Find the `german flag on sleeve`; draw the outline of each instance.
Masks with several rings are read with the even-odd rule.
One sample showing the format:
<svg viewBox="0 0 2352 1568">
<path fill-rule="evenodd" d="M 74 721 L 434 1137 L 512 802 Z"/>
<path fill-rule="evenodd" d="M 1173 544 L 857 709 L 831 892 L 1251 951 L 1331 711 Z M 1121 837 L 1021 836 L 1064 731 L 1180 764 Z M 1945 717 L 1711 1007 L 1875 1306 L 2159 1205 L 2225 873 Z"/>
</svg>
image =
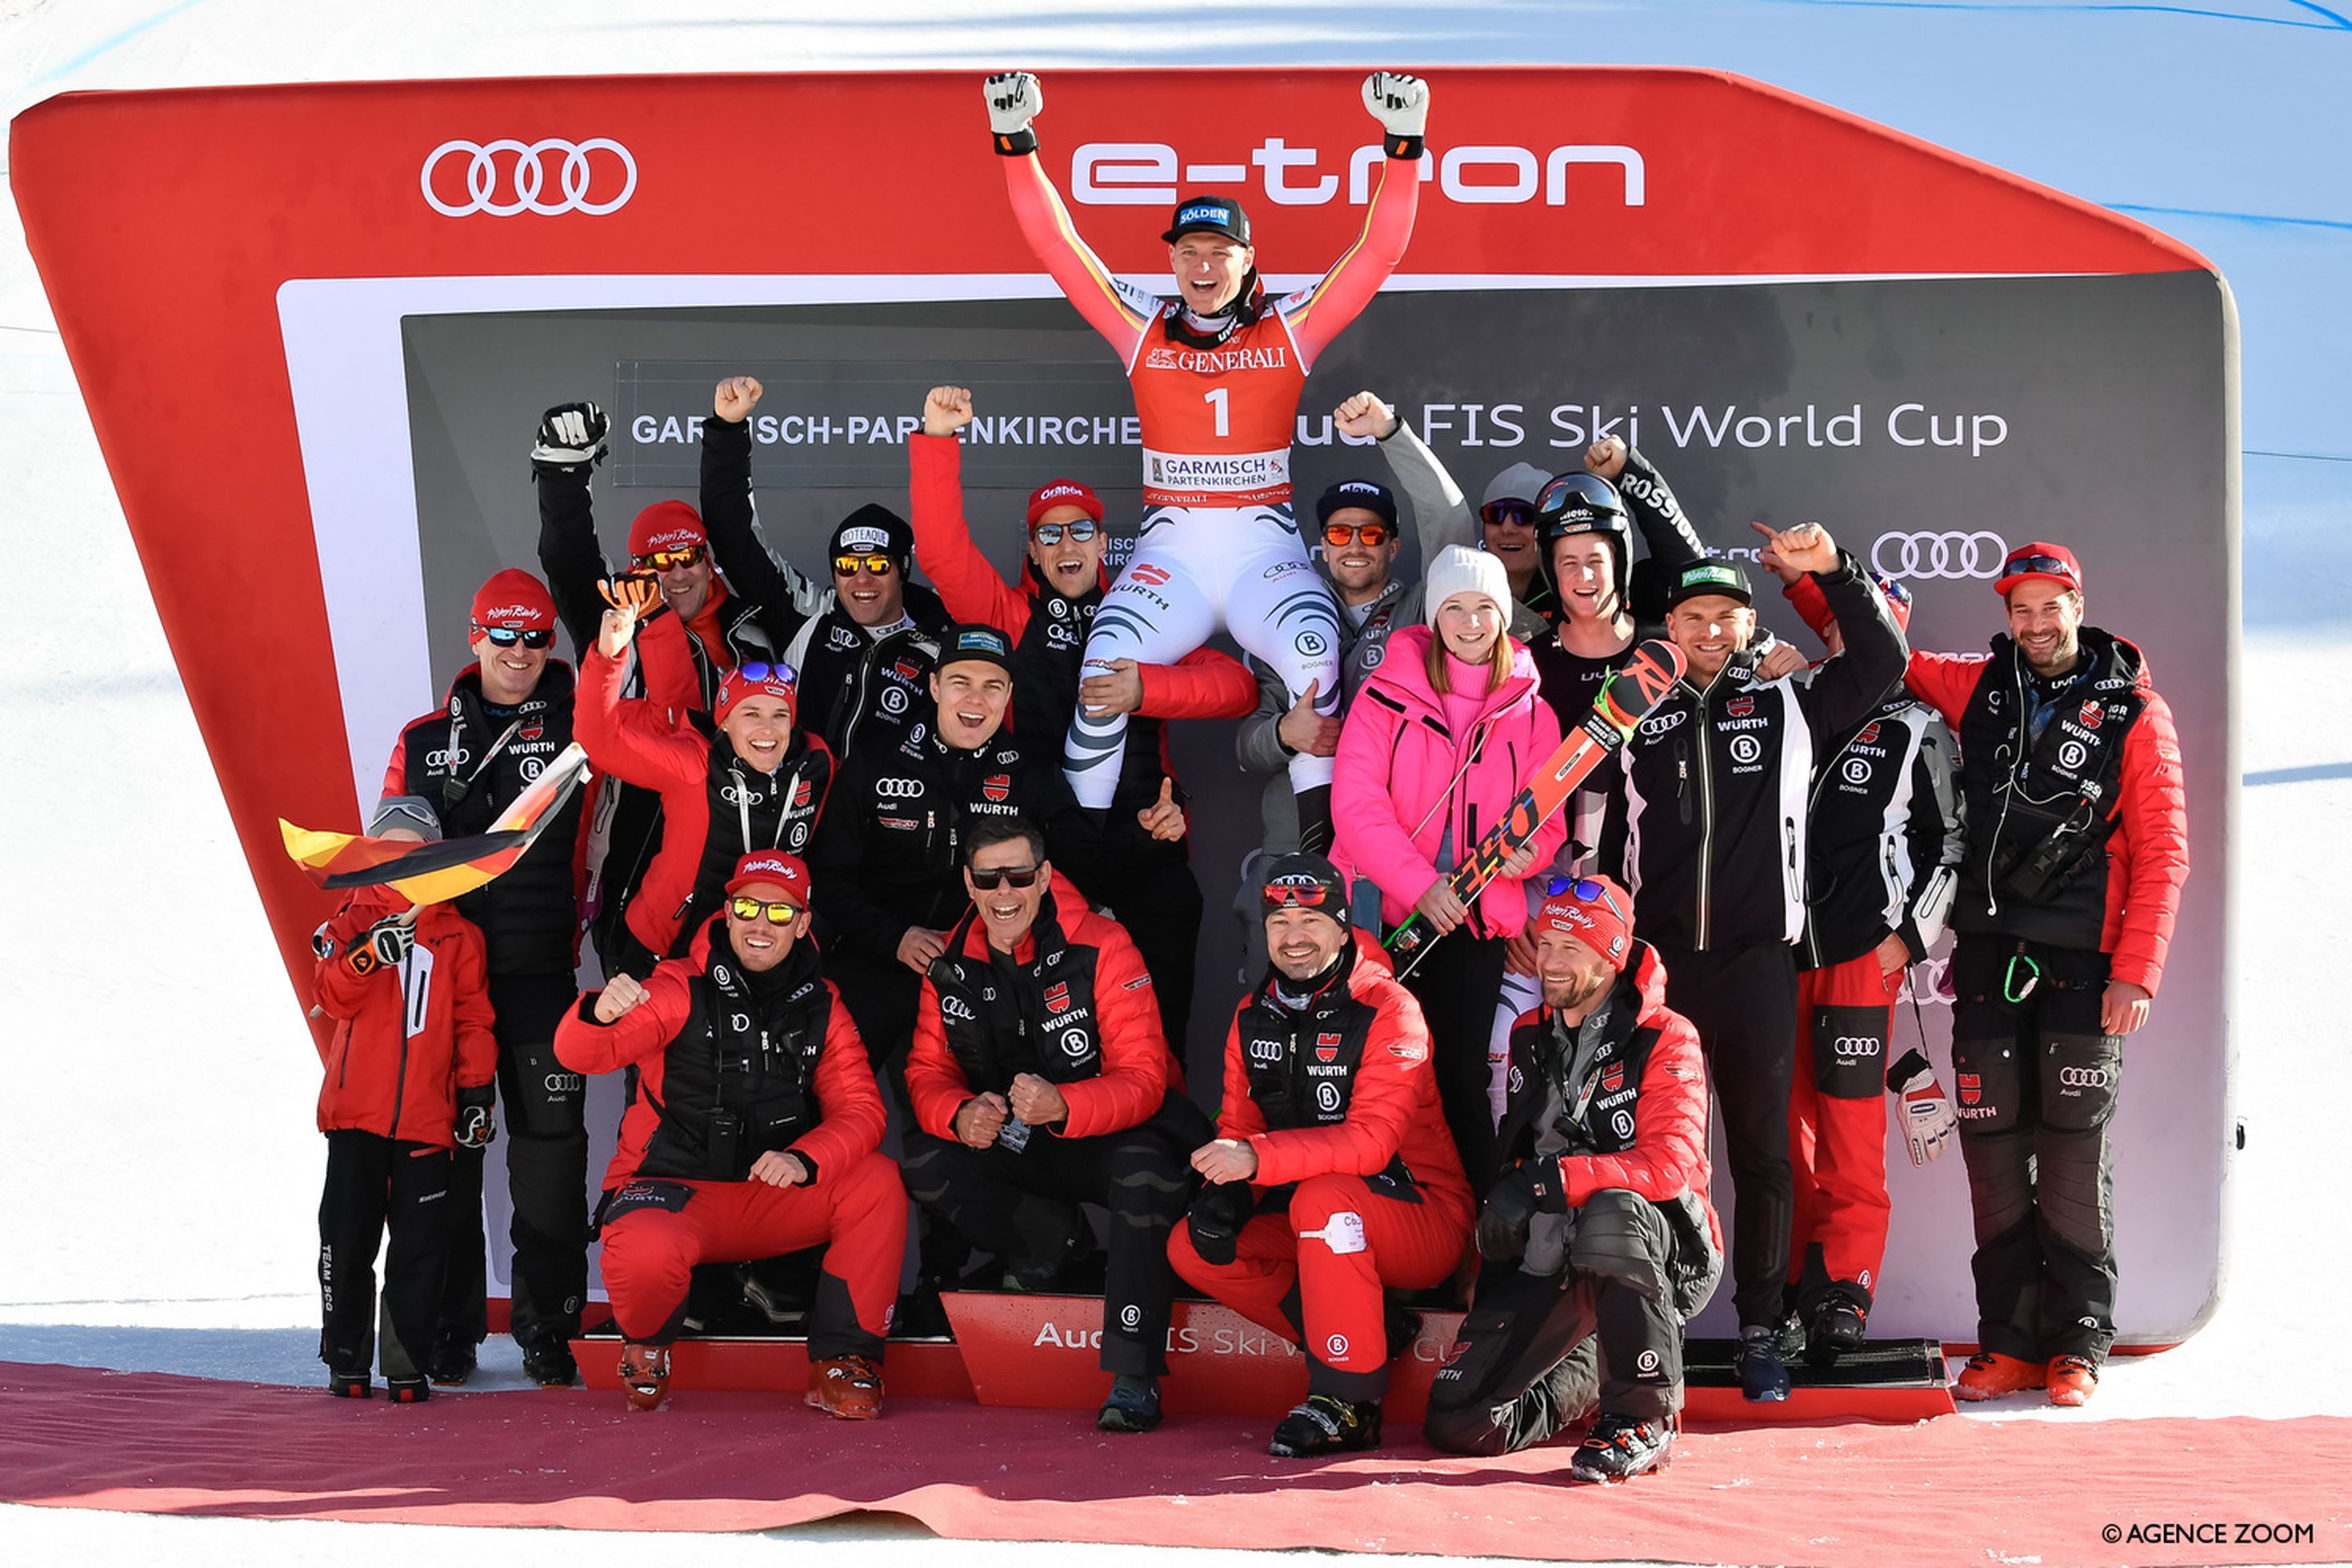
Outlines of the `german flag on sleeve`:
<svg viewBox="0 0 2352 1568">
<path fill-rule="evenodd" d="M 449 900 L 478 888 L 517 863 L 562 805 L 589 774 L 584 751 L 576 742 L 548 764 L 538 779 L 515 798 L 484 834 L 465 837 L 425 842 L 306 829 L 279 819 L 286 851 L 321 888 L 337 890 L 387 884 L 418 905 Z"/>
</svg>

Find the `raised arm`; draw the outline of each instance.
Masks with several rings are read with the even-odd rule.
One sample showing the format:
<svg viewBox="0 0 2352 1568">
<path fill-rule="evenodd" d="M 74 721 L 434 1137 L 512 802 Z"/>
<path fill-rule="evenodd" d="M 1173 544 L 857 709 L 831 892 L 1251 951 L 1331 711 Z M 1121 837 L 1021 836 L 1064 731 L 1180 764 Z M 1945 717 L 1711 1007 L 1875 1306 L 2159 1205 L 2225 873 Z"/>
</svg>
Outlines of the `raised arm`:
<svg viewBox="0 0 2352 1568">
<path fill-rule="evenodd" d="M 710 542 L 714 563 L 732 593 L 756 606 L 761 624 L 778 650 L 789 645 L 807 617 L 799 601 L 799 584 L 773 559 L 759 530 L 752 489 L 751 414 L 762 395 L 761 384 L 748 375 L 721 380 L 714 390 L 714 416 L 703 424 L 698 490 L 704 526 Z"/>
<path fill-rule="evenodd" d="M 537 552 L 561 621 L 572 642 L 575 657 L 583 660 L 596 638 L 603 605 L 596 587 L 609 571 L 595 533 L 591 492 L 592 472 L 608 455 L 609 417 L 593 403 L 581 402 L 554 406 L 543 414 L 530 455 L 541 523 Z"/>
<path fill-rule="evenodd" d="M 1299 350 L 1302 368 L 1310 369 L 1321 352 L 1360 313 L 1402 259 L 1417 214 L 1419 176 L 1429 91 L 1423 80 L 1399 72 L 1374 72 L 1363 84 L 1365 108 L 1382 124 L 1385 156 L 1358 238 L 1316 283 L 1276 303 Z"/>
<path fill-rule="evenodd" d="M 1042 109 L 1042 90 L 1034 74 L 1016 72 L 988 77 L 985 83 L 994 149 L 1001 156 L 1009 196 L 1019 225 L 1033 251 L 1085 320 L 1110 343 L 1124 366 L 1131 365 L 1148 328 L 1160 310 L 1160 300 L 1115 278 L 1077 234 L 1068 212 L 1037 157 L 1037 139 L 1030 122 Z"/>
<path fill-rule="evenodd" d="M 961 444 L 956 433 L 970 424 L 973 415 L 971 393 L 963 387 L 943 386 L 932 388 L 925 399 L 922 430 L 908 437 L 911 520 L 917 561 L 937 590 L 950 616 L 956 621 L 993 625 L 1017 643 L 1026 626 L 1031 608 L 1027 597 L 996 573 L 974 541 L 964 512 L 961 474 Z"/>
<path fill-rule="evenodd" d="M 1706 549 L 1660 472 L 1637 450 L 1613 436 L 1594 443 L 1585 459 L 1589 470 L 1613 483 L 1625 501 L 1632 520 L 1642 535 L 1648 556 L 1669 574 L 1706 556 Z"/>
</svg>

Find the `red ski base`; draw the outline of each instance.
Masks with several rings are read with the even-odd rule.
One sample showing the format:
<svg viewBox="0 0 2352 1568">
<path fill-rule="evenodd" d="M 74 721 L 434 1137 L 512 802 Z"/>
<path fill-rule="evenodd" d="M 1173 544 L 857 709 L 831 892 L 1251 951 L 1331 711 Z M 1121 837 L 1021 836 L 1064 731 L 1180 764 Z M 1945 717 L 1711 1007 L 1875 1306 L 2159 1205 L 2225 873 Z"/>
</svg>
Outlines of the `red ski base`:
<svg viewBox="0 0 2352 1568">
<path fill-rule="evenodd" d="M 893 1341 L 884 1360 L 891 1394 L 971 1400 L 990 1407 L 1091 1410 L 1102 1402 L 1108 1380 L 1097 1365 L 1101 1299 L 971 1292 L 943 1297 L 954 1341 Z M 1934 1342 L 1911 1341 L 1868 1346 L 1826 1373 L 1797 1364 L 1788 1401 L 1759 1405 L 1743 1400 L 1731 1370 L 1729 1342 L 1693 1341 L 1686 1349 L 1686 1424 L 1753 1425 L 1855 1420 L 1908 1424 L 1955 1411 Z M 1168 1414 L 1263 1416 L 1285 1410 L 1306 1394 L 1305 1361 L 1287 1341 L 1213 1303 L 1178 1301 L 1174 1310 L 1162 1399 Z M 671 1352 L 674 1388 L 794 1392 L 805 1388 L 807 1354 L 801 1339 L 680 1339 Z M 1420 1424 L 1432 1382 L 1462 1319 L 1459 1312 L 1423 1312 L 1420 1335 L 1395 1364 L 1383 1410 L 1391 1424 Z M 574 1341 L 574 1352 L 588 1386 L 617 1391 L 617 1341 L 601 1336 Z"/>
</svg>

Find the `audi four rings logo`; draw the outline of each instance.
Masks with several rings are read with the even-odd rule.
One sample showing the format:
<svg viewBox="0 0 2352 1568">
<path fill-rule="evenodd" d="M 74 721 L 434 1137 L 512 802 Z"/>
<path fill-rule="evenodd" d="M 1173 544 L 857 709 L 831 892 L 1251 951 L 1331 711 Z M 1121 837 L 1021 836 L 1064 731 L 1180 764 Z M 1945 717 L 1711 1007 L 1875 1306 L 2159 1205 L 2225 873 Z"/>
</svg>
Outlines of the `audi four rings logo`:
<svg viewBox="0 0 2352 1568">
<path fill-rule="evenodd" d="M 527 143 L 512 138 L 482 143 L 458 138 L 436 148 L 424 163 L 419 184 L 426 203 L 445 216 L 458 217 L 478 214 L 505 217 L 528 213 L 549 216 L 572 212 L 605 216 L 628 203 L 637 187 L 638 171 L 632 153 L 614 140 L 599 137 L 578 142 L 553 137 Z M 463 200 L 450 200 L 454 169 L 463 169 Z M 553 192 L 550 189 L 550 160 L 554 160 Z"/>
<path fill-rule="evenodd" d="M 1881 574 L 1893 578 L 1950 579 L 1995 578 L 2009 549 L 2000 535 L 1987 531 L 1883 533 L 1873 546 L 1872 563 Z"/>
<path fill-rule="evenodd" d="M 1880 1042 L 1876 1037 L 1840 1037 L 1835 1038 L 1833 1045 L 1834 1055 L 1842 1061 L 1875 1057 L 1879 1053 Z"/>
<path fill-rule="evenodd" d="M 2109 1086 L 2109 1073 L 2105 1068 L 2083 1068 L 2068 1067 L 2060 1068 L 2059 1080 L 2063 1087 L 2073 1089 L 2103 1089 Z"/>
</svg>

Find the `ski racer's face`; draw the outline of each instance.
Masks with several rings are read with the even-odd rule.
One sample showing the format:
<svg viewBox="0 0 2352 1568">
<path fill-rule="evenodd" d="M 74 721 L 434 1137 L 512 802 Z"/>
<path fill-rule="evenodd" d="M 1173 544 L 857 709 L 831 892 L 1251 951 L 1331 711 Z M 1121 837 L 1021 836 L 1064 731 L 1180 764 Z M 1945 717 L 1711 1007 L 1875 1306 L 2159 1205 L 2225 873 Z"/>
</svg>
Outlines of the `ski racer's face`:
<svg viewBox="0 0 2352 1568">
<path fill-rule="evenodd" d="M 1545 928 L 1536 934 L 1537 973 L 1541 985 L 1545 1006 L 1559 1011 L 1580 1015 L 1601 995 L 1613 981 L 1614 973 L 1605 958 L 1578 937 Z"/>
<path fill-rule="evenodd" d="M 1378 513 L 1367 508 L 1344 507 L 1334 510 L 1327 520 L 1324 552 L 1327 569 L 1335 586 L 1355 603 L 1372 596 L 1387 585 L 1401 543 L 1398 534 Z M 1349 531 L 1348 542 L 1335 544 L 1329 542 L 1330 531 L 1341 529 Z M 1365 542 L 1364 530 L 1370 528 L 1382 537 L 1378 544 Z"/>
<path fill-rule="evenodd" d="M 1013 951 L 1034 925 L 1048 887 L 1050 863 L 1037 857 L 1025 837 L 988 845 L 976 851 L 963 875 L 966 888 L 979 914 L 991 946 L 1008 952 Z M 1027 878 L 1028 887 L 1014 887 L 1015 879 Z M 996 881 L 993 889 L 980 886 L 982 879 Z"/>
<path fill-rule="evenodd" d="M 2079 659 L 2078 634 L 2084 613 L 2081 594 L 2051 579 L 2028 578 L 2012 589 L 2007 598 L 2009 632 L 2036 673 L 2052 677 L 2070 671 Z"/>
<path fill-rule="evenodd" d="M 692 552 L 695 557 L 690 564 L 673 564 L 653 572 L 668 606 L 682 617 L 689 619 L 703 609 L 714 574 L 714 566 L 708 548 Z M 688 553 L 682 551 L 662 552 L 667 557 Z"/>
<path fill-rule="evenodd" d="M 1328 968 L 1349 939 L 1347 929 L 1321 910 L 1288 905 L 1265 911 L 1264 918 L 1269 957 L 1274 966 L 1284 977 L 1296 981 L 1309 981 Z"/>
<path fill-rule="evenodd" d="M 479 664 L 483 696 L 492 704 L 509 707 L 529 699 L 550 657 L 550 647 L 530 648 L 519 640 L 506 647 L 499 647 L 486 635 L 477 634 L 470 646 Z"/>
<path fill-rule="evenodd" d="M 1551 565 L 1559 599 L 1569 617 L 1580 621 L 1612 618 L 1618 613 L 1614 583 L 1614 552 L 1601 536 L 1591 534 L 1570 534 L 1558 540 L 1553 546 Z"/>
<path fill-rule="evenodd" d="M 1170 260 L 1181 304 L 1199 315 L 1214 314 L 1236 299 L 1254 260 L 1254 248 L 1215 233 L 1203 232 L 1182 236 L 1170 246 Z"/>
<path fill-rule="evenodd" d="M 1030 530 L 1029 557 L 1042 577 L 1057 592 L 1070 598 L 1083 595 L 1097 584 L 1107 534 L 1086 509 L 1072 503 L 1048 509 Z M 1080 541 L 1074 531 L 1074 525 L 1090 531 L 1090 537 Z M 1056 542 L 1048 543 L 1039 538 L 1041 529 Z"/>
<path fill-rule="evenodd" d="M 1439 606 L 1435 619 L 1435 631 L 1450 655 L 1465 662 L 1484 663 L 1493 658 L 1496 641 L 1504 632 L 1504 618 L 1499 605 L 1484 593 L 1463 592 L 1449 595 Z"/>
<path fill-rule="evenodd" d="M 757 693 L 739 699 L 730 709 L 722 729 L 737 758 L 764 773 L 772 773 L 782 763 L 789 748 L 793 727 L 793 708 L 784 699 Z"/>
<path fill-rule="evenodd" d="M 1747 647 L 1752 637 L 1756 619 L 1753 609 L 1727 595 L 1705 595 L 1690 598 L 1675 606 L 1668 612 L 1667 627 L 1670 638 L 1684 656 L 1689 676 L 1701 687 L 1712 681 L 1735 651 Z"/>
<path fill-rule="evenodd" d="M 895 560 L 884 555 L 837 556 L 834 563 L 834 580 L 838 600 L 855 623 L 862 626 L 890 626 L 903 618 L 905 580 Z M 856 563 L 849 572 L 840 570 L 843 559 Z M 869 569 L 874 562 L 883 563 L 884 569 L 879 574 Z"/>
<path fill-rule="evenodd" d="M 929 682 L 937 708 L 937 732 L 944 744 L 958 750 L 973 750 L 988 742 L 1001 727 L 1013 689 L 1010 675 L 1000 666 L 988 660 L 967 658 L 935 670 Z"/>
<path fill-rule="evenodd" d="M 799 894 L 777 882 L 749 883 L 727 899 L 728 932 L 735 952 L 745 969 L 757 973 L 767 971 L 781 963 L 809 928 L 811 918 Z M 797 910 L 791 920 L 780 925 L 769 921 L 767 905 L 791 905 Z M 757 901 L 761 906 L 747 918 L 737 912 L 738 900 Z"/>
</svg>

